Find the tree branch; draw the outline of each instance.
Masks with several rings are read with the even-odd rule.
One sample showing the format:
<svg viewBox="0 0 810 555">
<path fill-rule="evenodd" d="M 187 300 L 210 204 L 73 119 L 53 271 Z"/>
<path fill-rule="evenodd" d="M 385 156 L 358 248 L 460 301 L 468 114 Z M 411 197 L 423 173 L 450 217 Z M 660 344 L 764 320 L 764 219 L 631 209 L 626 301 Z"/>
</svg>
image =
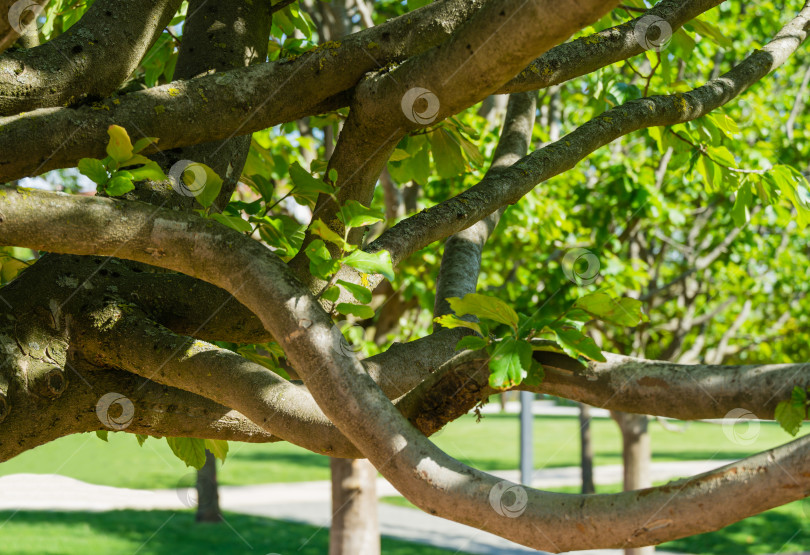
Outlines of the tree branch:
<svg viewBox="0 0 810 555">
<path fill-rule="evenodd" d="M 808 23 L 806 11 L 802 10 L 800 14 L 783 28 L 769 44 L 756 51 L 727 73 L 703 86 L 683 94 L 649 97 L 631 101 L 609 110 L 578 128 L 558 141 L 534 152 L 495 176 L 487 177 L 466 191 L 404 220 L 384 233 L 368 247 L 369 251 L 388 250 L 396 263 L 429 244 L 466 228 L 503 206 L 516 202 L 539 184 L 571 168 L 592 152 L 620 137 L 643 128 L 676 124 L 696 119 L 729 102 L 783 63 L 806 38 Z"/>
<path fill-rule="evenodd" d="M 7 116 L 40 108 L 62 106 L 79 102 L 85 99 L 99 99 L 113 93 L 130 75 L 170 21 L 181 4 L 180 0 L 100 0 L 92 4 L 80 20 L 67 31 L 47 43 L 29 50 L 9 51 L 0 56 L 0 115 Z"/>
</svg>

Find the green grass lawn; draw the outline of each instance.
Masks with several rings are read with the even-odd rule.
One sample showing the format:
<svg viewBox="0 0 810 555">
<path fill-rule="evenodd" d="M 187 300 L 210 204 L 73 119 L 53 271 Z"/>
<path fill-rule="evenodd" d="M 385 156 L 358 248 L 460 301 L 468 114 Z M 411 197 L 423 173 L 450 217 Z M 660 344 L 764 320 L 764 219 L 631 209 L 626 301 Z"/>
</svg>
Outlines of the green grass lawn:
<svg viewBox="0 0 810 555">
<path fill-rule="evenodd" d="M 86 555 L 90 554 L 147 555 L 197 555 L 203 553 L 234 554 L 284 554 L 319 555 L 328 552 L 328 529 L 239 514 L 225 513 L 225 522 L 214 524 L 196 524 L 192 513 L 185 511 L 116 511 L 100 513 L 72 512 L 22 511 L 17 513 L 0 512 L 0 551 L 5 555 Z M 418 544 L 382 538 L 382 553 L 397 555 L 449 555 L 455 552 Z"/>
<path fill-rule="evenodd" d="M 17 554 L 134 553 L 157 529 L 161 529 L 138 553 L 143 554 L 219 552 L 224 553 L 297 553 L 300 546 L 312 537 L 299 553 L 321 553 L 326 550 L 328 531 L 256 517 L 227 514 L 228 523 L 256 548 L 251 551 L 226 524 L 195 527 L 190 513 L 118 511 L 110 513 L 19 512 L 4 524 L 12 513 L 0 513 L 0 552 Z M 173 456 L 164 440 L 149 439 L 142 448 L 129 434 L 111 433 L 107 444 L 92 434 L 69 436 L 31 450 L 0 465 L 0 475 L 19 473 L 58 473 L 92 483 L 133 488 L 174 488 L 191 470 Z M 713 533 L 683 539 L 661 546 L 669 550 L 698 554 L 730 555 L 798 552 L 810 543 L 810 502 L 798 502 L 761 514 Z M 285 443 L 260 445 L 235 443 L 219 473 L 220 483 L 231 485 L 329 479 L 329 459 Z M 516 415 L 488 415 L 478 424 L 473 416 L 462 417 L 433 438 L 439 446 L 458 459 L 483 470 L 515 469 L 518 465 L 518 421 Z M 780 444 L 792 439 L 774 423 L 762 423 L 756 441 L 742 447 L 726 437 L 722 425 L 692 422 L 684 433 L 671 432 L 651 421 L 652 444 L 656 461 L 739 458 Z M 579 463 L 578 420 L 572 417 L 539 417 L 535 419 L 534 448 L 535 467 L 570 466 Z M 592 428 L 596 464 L 621 464 L 621 448 L 617 425 L 608 419 L 595 419 Z M 439 554 L 443 551 L 385 540 L 385 553 Z M 617 485 L 598 488 L 602 493 L 618 490 Z M 386 500 L 407 506 L 402 498 Z M 577 488 L 564 488 L 558 491 L 574 493 Z"/>
<path fill-rule="evenodd" d="M 24 472 L 37 473 L 57 473 L 92 483 L 130 488 L 172 488 L 190 471 L 171 452 L 164 440 L 150 439 L 140 448 L 133 436 L 123 433 L 109 433 L 109 444 L 91 434 L 68 436 L 26 452 L 0 465 L 0 475 Z M 233 444 L 228 459 L 219 472 L 220 483 L 230 485 L 329 479 L 329 459 L 289 444 Z M 450 424 L 433 439 L 441 448 L 465 463 L 484 470 L 514 469 L 518 467 L 518 421 L 516 415 L 488 415 L 478 424 L 473 416 L 466 416 Z M 756 442 L 741 447 L 727 438 L 721 425 L 692 422 L 685 433 L 669 432 L 654 421 L 650 424 L 655 461 L 743 457 L 792 439 L 774 423 L 762 423 Z M 536 417 L 534 434 L 535 467 L 573 466 L 579 464 L 578 420 L 573 417 Z M 596 464 L 621 464 L 621 449 L 618 428 L 611 420 L 595 419 L 592 430 Z"/>
</svg>

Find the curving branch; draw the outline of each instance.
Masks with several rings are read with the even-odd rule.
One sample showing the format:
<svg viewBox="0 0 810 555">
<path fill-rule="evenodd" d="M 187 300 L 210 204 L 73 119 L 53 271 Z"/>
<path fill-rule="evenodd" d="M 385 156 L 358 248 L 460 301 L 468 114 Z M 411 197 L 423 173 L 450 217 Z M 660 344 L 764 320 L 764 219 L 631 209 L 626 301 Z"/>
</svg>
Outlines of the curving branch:
<svg viewBox="0 0 810 555">
<path fill-rule="evenodd" d="M 145 380 L 127 372 L 97 368 L 82 360 L 73 360 L 67 379 L 75 383 L 58 398 L 45 401 L 36 395 L 15 393 L 13 407 L 4 422 L 0 439 L 0 462 L 7 460 L 29 449 L 66 435 L 100 430 L 115 431 L 154 436 L 193 437 L 261 443 L 279 440 L 264 431 L 239 413 L 203 397 Z M 117 393 L 132 401 L 135 410 L 130 421 L 122 421 L 123 429 L 111 428 L 98 417 L 97 408 L 100 398 L 107 393 Z"/>
<path fill-rule="evenodd" d="M 420 54 L 446 40 L 482 5 L 482 1 L 445 0 L 427 5 L 406 15 L 351 35 L 339 43 L 331 43 L 293 60 L 283 60 L 173 83 L 107 100 L 93 108 L 88 106 L 66 109 L 44 109 L 0 119 L 0 181 L 8 181 L 58 168 L 73 167 L 81 157 L 104 157 L 108 125 L 117 124 L 129 129 L 140 129 L 145 135 L 160 137 L 159 148 L 164 150 L 249 133 L 281 123 L 347 106 L 357 83 L 366 73 Z M 556 84 L 639 53 L 632 31 L 625 24 L 588 37 L 557 46 L 533 62 L 529 74 L 514 79 L 515 85 L 506 84 L 501 92 L 512 92 Z M 683 18 L 696 15 L 718 3 L 704 0 L 665 0 L 655 7 L 675 30 Z M 273 102 L 282 97 L 296 102 Z"/>
<path fill-rule="evenodd" d="M 0 181 L 7 181 L 57 168 L 74 166 L 81 157 L 104 157 L 108 125 L 115 124 L 160 138 L 159 149 L 164 150 L 246 134 L 284 122 L 335 109 L 347 105 L 347 98 L 340 93 L 351 90 L 365 73 L 388 63 L 401 60 L 438 44 L 482 5 L 483 1 L 446 0 L 436 2 L 367 30 L 353 34 L 340 42 L 327 43 L 295 59 L 285 59 L 173 83 L 108 99 L 95 105 L 70 108 L 45 108 L 25 114 L 0 118 Z M 19 149 L 20 140 L 29 144 L 29 149 Z M 49 130 L 44 134 L 37 130 L 42 124 Z"/>
<path fill-rule="evenodd" d="M 810 484 L 807 462 L 808 437 L 730 466 L 673 485 L 613 495 L 584 497 L 528 491 L 526 510 L 518 520 L 493 514 L 489 496 L 505 486 L 497 479 L 459 464 L 429 443 L 422 434 L 404 421 L 355 358 L 333 356 L 330 319 L 284 264 L 261 245 L 227 228 L 167 210 L 157 211 L 143 204 L 99 198 L 80 198 L 50 193 L 7 190 L 0 201 L 2 241 L 36 248 L 47 243 L 54 250 L 112 253 L 145 262 L 153 260 L 173 270 L 184 270 L 232 291 L 247 307 L 259 314 L 270 331 L 277 337 L 323 412 L 400 491 L 422 508 L 538 548 L 559 550 L 583 547 L 597 536 L 605 546 L 645 545 L 713 529 L 780 504 L 803 497 Z M 246 269 L 234 275 L 206 254 L 229 252 L 230 266 Z M 719 501 L 744 494 L 750 502 L 743 505 Z M 709 514 L 693 509 L 700 504 L 724 507 Z M 649 514 L 657 514 L 663 504 L 668 510 L 650 526 Z M 594 534 L 583 534 L 569 523 L 580 522 Z M 368 414 L 367 405 L 373 406 L 374 419 L 357 418 L 356 414 Z M 82 236 L 69 233 L 75 225 L 85 230 Z M 630 507 L 625 513 L 616 514 L 616 506 Z M 275 307 L 266 313 L 261 307 Z"/>
<path fill-rule="evenodd" d="M 180 0 L 100 0 L 92 5 L 77 23 L 64 33 L 44 44 L 34 48 L 7 52 L 0 56 L 0 117 L 41 108 L 74 104 L 87 99 L 100 99 L 114 92 L 130 75 L 170 21 L 181 4 Z"/>
<path fill-rule="evenodd" d="M 625 23 L 556 47 L 535 60 L 522 72 L 499 89 L 498 94 L 521 92 L 546 88 L 592 72 L 598 69 L 643 53 L 645 49 L 635 35 L 635 27 L 642 18 L 656 18 L 656 22 L 668 24 L 669 29 L 663 28 L 661 32 L 675 32 L 692 19 L 722 3 L 725 0 L 662 0 L 639 17 Z"/>
<path fill-rule="evenodd" d="M 770 43 L 753 53 L 727 73 L 692 91 L 681 94 L 648 97 L 631 101 L 611 109 L 584 124 L 558 141 L 536 151 L 495 175 L 485 177 L 481 182 L 460 194 L 406 219 L 384 233 L 368 247 L 370 251 L 389 250 L 395 263 L 429 244 L 466 228 L 502 207 L 517 201 L 541 183 L 571 168 L 597 149 L 631 132 L 650 127 L 670 125 L 694 120 L 729 102 L 783 63 L 807 37 L 808 21 L 805 9 L 778 33 Z"/>
<path fill-rule="evenodd" d="M 488 3 L 472 16 L 451 38 L 436 47 L 410 59 L 390 73 L 382 72 L 363 81 L 356 88 L 350 114 L 342 130 L 334 153 L 330 159 L 330 167 L 338 171 L 336 200 L 327 195 L 320 195 L 315 213 L 341 236 L 345 232 L 337 216 L 340 206 L 350 199 L 368 205 L 379 177 L 395 146 L 407 131 L 423 127 L 428 123 L 414 117 L 416 97 L 410 100 L 408 95 L 421 89 L 431 96 L 431 117 L 440 120 L 458 112 L 488 96 L 539 53 L 546 51 L 604 13 L 610 5 L 603 2 L 582 2 L 573 9 L 550 21 L 546 16 L 551 6 L 546 2 L 527 2 L 523 0 L 501 0 Z M 290 264 L 306 277 L 300 269 L 309 265 L 303 248 Z M 348 238 L 356 245 L 360 242 L 363 229 L 355 229 Z"/>
</svg>

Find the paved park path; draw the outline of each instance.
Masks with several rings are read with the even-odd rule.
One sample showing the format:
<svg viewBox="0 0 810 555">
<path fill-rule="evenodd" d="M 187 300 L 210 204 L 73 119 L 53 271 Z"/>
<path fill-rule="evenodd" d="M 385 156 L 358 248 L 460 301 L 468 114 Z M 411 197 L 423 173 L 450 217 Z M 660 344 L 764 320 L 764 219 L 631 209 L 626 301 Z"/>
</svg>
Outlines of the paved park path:
<svg viewBox="0 0 810 555">
<path fill-rule="evenodd" d="M 175 510 L 194 507 L 193 489 L 138 490 L 95 485 L 59 475 L 16 474 L 0 478 L 0 510 L 57 510 L 102 511 L 122 509 L 148 510 L 157 509 Z M 330 481 L 219 487 L 222 510 L 328 527 L 330 520 Z M 518 545 L 488 533 L 424 513 L 418 510 L 381 503 L 379 507 L 380 530 L 386 536 L 471 553 L 490 555 L 514 555 L 539 552 Z M 731 462 L 723 460 L 652 463 L 653 481 L 668 480 L 706 471 Z M 533 487 L 550 488 L 580 485 L 579 467 L 538 469 L 533 476 Z M 595 467 L 596 484 L 612 484 L 621 482 L 621 468 L 618 464 Z M 381 477 L 377 482 L 378 496 L 399 496 L 398 492 Z M 580 555 L 619 555 L 619 550 L 591 550 L 575 552 Z M 494 472 L 502 478 L 517 482 L 519 477 L 517 471 Z"/>
</svg>

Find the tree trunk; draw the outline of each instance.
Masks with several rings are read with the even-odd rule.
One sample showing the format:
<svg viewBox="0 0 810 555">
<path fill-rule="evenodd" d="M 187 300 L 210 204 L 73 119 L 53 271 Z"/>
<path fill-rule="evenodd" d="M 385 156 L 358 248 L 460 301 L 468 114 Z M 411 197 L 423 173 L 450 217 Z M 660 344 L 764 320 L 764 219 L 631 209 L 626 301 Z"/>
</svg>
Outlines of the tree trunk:
<svg viewBox="0 0 810 555">
<path fill-rule="evenodd" d="M 206 450 L 206 460 L 204 466 L 198 471 L 196 487 L 198 495 L 198 504 L 196 518 L 197 522 L 219 522 L 221 518 L 219 503 L 217 477 L 216 460 L 213 454 Z"/>
<path fill-rule="evenodd" d="M 651 486 L 650 473 L 651 449 L 647 415 L 613 412 L 614 417 L 619 425 L 622 434 L 624 477 L 624 490 L 626 491 L 644 488 Z M 650 555 L 656 550 L 653 546 L 646 547 L 625 549 L 625 555 Z"/>
<path fill-rule="evenodd" d="M 376 479 L 377 471 L 366 458 L 354 460 L 333 458 L 330 462 L 332 477 L 332 522 L 330 532 L 330 555 L 380 555 L 380 542 L 377 512 Z"/>
<path fill-rule="evenodd" d="M 581 459 L 582 491 L 583 494 L 595 493 L 595 488 L 593 474 L 593 448 L 591 440 L 590 419 L 590 406 L 583 403 L 579 403 L 580 411 L 579 417 L 580 423 Z"/>
</svg>

